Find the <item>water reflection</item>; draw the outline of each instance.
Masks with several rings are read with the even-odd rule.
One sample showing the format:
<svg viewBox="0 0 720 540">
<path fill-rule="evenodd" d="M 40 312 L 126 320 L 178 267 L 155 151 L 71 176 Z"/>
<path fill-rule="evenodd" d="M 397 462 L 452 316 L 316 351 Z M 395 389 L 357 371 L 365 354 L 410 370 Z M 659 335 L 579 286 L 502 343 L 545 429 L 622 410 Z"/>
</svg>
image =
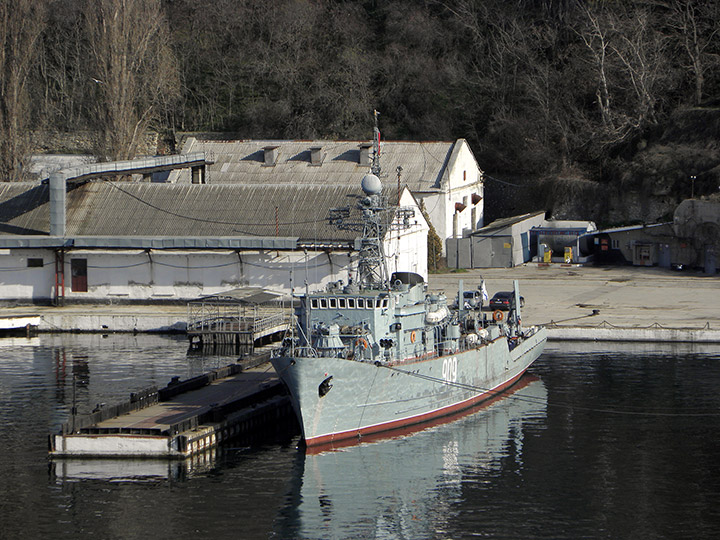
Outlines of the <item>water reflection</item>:
<svg viewBox="0 0 720 540">
<path fill-rule="evenodd" d="M 212 449 L 183 460 L 145 459 L 123 459 L 101 458 L 84 459 L 80 458 L 66 459 L 54 459 L 51 463 L 51 477 L 59 484 L 70 481 L 99 480 L 114 482 L 142 482 L 162 480 L 182 481 L 196 475 L 206 474 L 215 468 L 218 460 L 218 449 Z"/>
<path fill-rule="evenodd" d="M 449 521 L 453 519 L 454 505 L 463 498 L 463 482 L 470 476 L 477 482 L 487 481 L 501 469 L 506 460 L 522 464 L 524 431 L 528 425 L 543 425 L 546 417 L 547 392 L 542 380 L 526 375 L 513 390 L 498 400 L 451 422 L 437 425 L 411 435 L 373 441 L 350 447 L 306 454 L 302 460 L 295 488 L 279 521 L 278 538 L 434 538 L 447 533 Z"/>
</svg>

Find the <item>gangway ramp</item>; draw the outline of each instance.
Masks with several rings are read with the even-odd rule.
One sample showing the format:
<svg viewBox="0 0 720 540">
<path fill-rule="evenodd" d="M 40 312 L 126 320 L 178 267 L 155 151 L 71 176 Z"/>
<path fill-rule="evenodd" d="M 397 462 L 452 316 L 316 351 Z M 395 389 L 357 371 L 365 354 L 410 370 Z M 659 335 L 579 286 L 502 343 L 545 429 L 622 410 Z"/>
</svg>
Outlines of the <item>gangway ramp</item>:
<svg viewBox="0 0 720 540">
<path fill-rule="evenodd" d="M 246 287 L 208 296 L 189 302 L 187 308 L 187 334 L 192 348 L 202 349 L 210 347 L 214 349 L 223 348 L 230 350 L 235 354 L 254 354 L 256 344 L 265 344 L 281 339 L 288 329 L 292 319 L 289 307 L 285 305 L 285 298 L 279 293 L 256 287 Z"/>
</svg>

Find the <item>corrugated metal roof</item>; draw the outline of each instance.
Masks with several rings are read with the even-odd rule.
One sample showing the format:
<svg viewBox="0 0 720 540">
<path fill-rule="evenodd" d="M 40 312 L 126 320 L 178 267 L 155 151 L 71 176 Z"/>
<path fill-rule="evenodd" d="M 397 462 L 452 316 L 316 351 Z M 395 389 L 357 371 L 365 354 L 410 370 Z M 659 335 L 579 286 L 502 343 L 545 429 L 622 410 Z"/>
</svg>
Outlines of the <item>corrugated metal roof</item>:
<svg viewBox="0 0 720 540">
<path fill-rule="evenodd" d="M 207 184 L 254 184 L 271 182 L 277 184 L 355 184 L 370 171 L 369 166 L 360 166 L 360 145 L 368 145 L 367 141 L 321 141 L 258 140 L 221 141 L 189 138 L 182 152 L 204 152 L 215 163 L 207 167 Z M 381 179 L 386 185 L 397 183 L 396 171 L 398 166 L 402 166 L 401 183 L 407 184 L 411 191 L 423 191 L 439 188 L 451 154 L 457 142 L 403 142 L 387 141 L 381 143 Z M 278 157 L 276 164 L 270 167 L 264 164 L 264 147 L 277 147 Z M 190 183 L 190 171 L 176 171 L 171 174 L 169 182 Z M 310 148 L 322 147 L 323 159 L 321 165 L 311 165 Z"/>
<path fill-rule="evenodd" d="M 362 192 L 358 183 L 351 185 L 334 184 L 322 185 L 309 184 L 279 185 L 181 185 L 115 182 L 90 182 L 70 187 L 67 196 L 67 236 L 221 237 L 226 236 L 298 237 L 308 241 L 333 241 L 354 239 L 359 233 L 339 230 L 327 223 L 330 208 L 342 206 L 354 207 Z M 0 234 L 49 234 L 49 215 L 48 186 L 33 184 L 5 184 L 0 187 Z"/>
<path fill-rule="evenodd" d="M 508 227 L 537 216 L 546 214 L 544 211 L 538 211 L 530 213 L 499 219 L 494 221 L 486 226 L 471 234 L 474 235 L 482 235 L 495 230 Z"/>
<path fill-rule="evenodd" d="M 0 234 L 26 235 L 49 234 L 48 186 L 35 183 L 0 183 Z"/>
</svg>

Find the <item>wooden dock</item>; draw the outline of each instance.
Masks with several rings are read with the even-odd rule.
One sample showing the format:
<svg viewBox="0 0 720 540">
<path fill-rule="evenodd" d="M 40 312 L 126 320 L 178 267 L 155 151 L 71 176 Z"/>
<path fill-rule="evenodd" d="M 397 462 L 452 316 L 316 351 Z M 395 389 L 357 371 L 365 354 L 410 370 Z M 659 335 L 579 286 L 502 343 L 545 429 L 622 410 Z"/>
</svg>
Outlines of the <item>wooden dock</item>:
<svg viewBox="0 0 720 540">
<path fill-rule="evenodd" d="M 257 430 L 290 423 L 294 417 L 286 392 L 273 370 L 265 365 L 245 370 L 239 365 L 232 365 L 186 381 L 173 380 L 164 388 L 158 390 L 153 388 L 132 395 L 129 402 L 101 409 L 82 417 L 73 417 L 62 426 L 61 433 L 50 435 L 50 453 L 52 457 L 175 458 L 188 458 L 214 448 L 225 440 Z"/>
</svg>

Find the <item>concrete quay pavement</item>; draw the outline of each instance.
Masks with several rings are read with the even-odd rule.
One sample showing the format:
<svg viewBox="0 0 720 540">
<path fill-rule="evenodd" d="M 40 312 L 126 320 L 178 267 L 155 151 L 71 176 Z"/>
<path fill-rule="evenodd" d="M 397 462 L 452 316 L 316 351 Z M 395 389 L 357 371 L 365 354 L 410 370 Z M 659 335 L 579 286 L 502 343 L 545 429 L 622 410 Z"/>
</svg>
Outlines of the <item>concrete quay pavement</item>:
<svg viewBox="0 0 720 540">
<path fill-rule="evenodd" d="M 512 290 L 512 280 L 518 280 L 521 294 L 526 300 L 522 316 L 524 325 L 546 325 L 550 339 L 630 341 L 704 342 L 713 343 L 720 342 L 720 275 L 708 275 L 691 271 L 677 271 L 654 267 L 612 266 L 608 267 L 552 264 L 548 266 L 529 263 L 515 268 L 476 269 L 458 273 L 430 275 L 429 290 L 443 292 L 449 297 L 457 294 L 458 280 L 462 278 L 464 290 L 475 289 L 484 278 L 490 296 L 500 290 Z"/>
<path fill-rule="evenodd" d="M 530 263 L 514 268 L 469 270 L 464 272 L 429 275 L 429 291 L 444 292 L 450 300 L 457 294 L 459 280 L 463 280 L 465 290 L 476 289 L 484 277 L 490 296 L 500 290 L 511 290 L 513 280 L 518 280 L 526 303 L 523 313 L 524 326 L 541 324 L 548 326 L 549 339 L 692 342 L 720 343 L 720 274 L 710 275 L 688 271 L 678 272 L 661 268 L 573 266 L 554 264 L 547 266 Z M 185 332 L 187 306 L 163 304 L 143 305 L 109 304 L 97 305 L 75 304 L 62 307 L 38 306 L 0 307 L 0 318 L 33 316 L 39 317 L 38 330 L 43 332 L 68 331 L 107 332 Z"/>
</svg>

